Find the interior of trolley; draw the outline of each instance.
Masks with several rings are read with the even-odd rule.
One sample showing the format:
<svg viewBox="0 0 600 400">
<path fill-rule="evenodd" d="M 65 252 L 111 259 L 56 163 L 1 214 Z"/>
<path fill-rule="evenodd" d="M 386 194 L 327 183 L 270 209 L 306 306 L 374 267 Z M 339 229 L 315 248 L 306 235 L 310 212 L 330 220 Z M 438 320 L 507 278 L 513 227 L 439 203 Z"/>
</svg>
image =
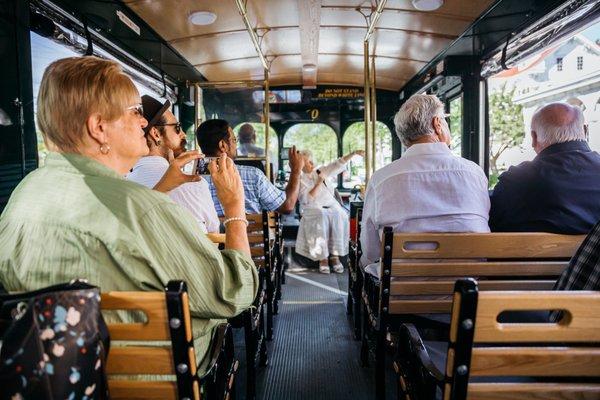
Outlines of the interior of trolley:
<svg viewBox="0 0 600 400">
<path fill-rule="evenodd" d="M 3 0 L 0 48 L 3 55 L 0 93 L 0 211 L 15 188 L 28 173 L 43 165 L 48 150 L 36 124 L 36 99 L 44 71 L 51 62 L 66 57 L 89 55 L 118 61 L 141 93 L 171 102 L 191 148 L 196 148 L 195 129 L 204 121 L 217 118 L 228 120 L 236 135 L 243 124 L 250 123 L 256 132 L 256 144 L 265 149 L 265 157 L 241 157 L 239 162 L 264 165 L 265 174 L 283 188 L 289 174 L 286 151 L 292 146 L 311 150 L 316 164 L 323 164 L 356 150 L 365 150 L 365 159 L 353 159 L 336 185 L 353 219 L 355 211 L 349 204 L 359 199 L 373 172 L 401 157 L 404 149 L 396 134 L 393 119 L 400 106 L 415 93 L 435 94 L 444 103 L 452 136 L 451 151 L 482 166 L 492 191 L 502 171 L 534 157 L 529 134 L 532 114 L 543 104 L 560 100 L 581 108 L 587 121 L 590 149 L 600 151 L 600 1 L 593 0 L 233 0 L 221 1 L 163 0 L 83 1 L 79 0 Z M 249 396 L 245 379 L 239 377 L 236 388 L 239 398 L 289 399 L 296 398 L 395 398 L 397 391 L 393 367 L 389 365 L 385 390 L 375 393 L 375 366 L 362 366 L 350 316 L 348 276 L 317 276 L 314 264 L 294 254 L 293 246 L 298 227 L 298 214 L 282 218 L 282 261 L 288 268 L 275 327 L 275 337 L 268 343 L 270 363 L 258 370 L 256 392 Z M 584 382 L 597 385 L 597 376 Z M 239 336 L 235 345 L 245 346 Z"/>
</svg>

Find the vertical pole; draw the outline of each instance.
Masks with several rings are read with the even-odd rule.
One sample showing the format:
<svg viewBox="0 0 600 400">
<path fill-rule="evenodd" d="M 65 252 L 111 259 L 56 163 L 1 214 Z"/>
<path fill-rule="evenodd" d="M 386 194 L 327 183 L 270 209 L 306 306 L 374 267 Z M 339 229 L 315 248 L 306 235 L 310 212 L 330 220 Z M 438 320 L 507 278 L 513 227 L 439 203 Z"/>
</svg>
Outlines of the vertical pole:
<svg viewBox="0 0 600 400">
<path fill-rule="evenodd" d="M 483 98 L 485 92 L 482 89 L 480 74 L 480 66 L 476 59 L 466 59 L 462 72 L 463 102 L 462 106 L 463 114 L 463 136 L 462 140 L 463 156 L 483 167 L 485 158 L 483 154 L 484 147 L 482 144 L 482 134 L 485 128 L 484 122 L 486 117 L 485 112 Z"/>
<path fill-rule="evenodd" d="M 194 134 L 202 122 L 201 109 L 203 101 L 203 89 L 196 83 L 194 86 L 194 112 L 195 116 L 194 121 Z M 193 140 L 193 148 L 195 149 L 197 145 L 197 140 Z"/>
<path fill-rule="evenodd" d="M 371 163 L 372 161 L 372 172 L 376 171 L 376 131 L 377 117 L 376 94 L 376 74 L 375 57 L 373 54 L 370 73 L 371 77 L 371 87 L 370 85 L 371 93 L 370 99 L 371 101 L 371 114 L 372 116 L 371 121 L 372 125 L 371 132 L 372 137 L 371 144 L 372 148 L 371 152 L 372 156 Z"/>
<path fill-rule="evenodd" d="M 365 136 L 365 185 L 367 185 L 372 173 L 371 167 L 372 151 L 372 146 L 371 142 L 372 138 L 371 131 L 372 127 L 371 122 L 371 96 L 370 83 L 369 45 L 369 41 L 364 41 L 364 114 Z"/>
<path fill-rule="evenodd" d="M 270 118 L 269 90 L 269 70 L 264 68 L 265 92 L 264 100 L 265 98 L 263 116 L 264 117 L 265 133 L 265 171 L 266 175 L 269 180 L 271 179 L 270 164 L 269 148 L 269 144 Z"/>
</svg>

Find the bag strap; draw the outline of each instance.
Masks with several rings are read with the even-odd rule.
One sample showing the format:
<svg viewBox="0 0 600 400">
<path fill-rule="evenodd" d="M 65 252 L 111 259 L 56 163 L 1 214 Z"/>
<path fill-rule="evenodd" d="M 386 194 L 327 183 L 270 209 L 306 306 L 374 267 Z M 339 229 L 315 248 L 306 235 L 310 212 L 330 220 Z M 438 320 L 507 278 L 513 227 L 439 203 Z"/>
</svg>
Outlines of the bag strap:
<svg viewBox="0 0 600 400">
<path fill-rule="evenodd" d="M 88 283 L 84 280 L 80 279 L 76 279 L 68 283 L 62 283 L 39 289 L 33 291 L 9 294 L 0 294 L 0 305 L 4 302 L 18 300 L 22 299 L 24 300 L 41 295 L 59 291 L 77 290 L 92 289 L 97 289 L 97 287 Z"/>
</svg>

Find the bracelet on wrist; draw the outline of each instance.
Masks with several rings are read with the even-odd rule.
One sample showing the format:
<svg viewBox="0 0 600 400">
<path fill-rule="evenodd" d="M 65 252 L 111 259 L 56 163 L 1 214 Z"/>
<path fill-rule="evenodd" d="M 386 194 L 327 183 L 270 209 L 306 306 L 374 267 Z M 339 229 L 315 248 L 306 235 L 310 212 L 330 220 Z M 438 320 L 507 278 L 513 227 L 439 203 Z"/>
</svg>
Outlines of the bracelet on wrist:
<svg viewBox="0 0 600 400">
<path fill-rule="evenodd" d="M 223 223 L 224 226 L 227 227 L 227 224 L 234 221 L 239 221 L 244 222 L 247 227 L 249 224 L 248 219 L 247 221 L 246 217 L 231 217 L 224 220 Z"/>
</svg>

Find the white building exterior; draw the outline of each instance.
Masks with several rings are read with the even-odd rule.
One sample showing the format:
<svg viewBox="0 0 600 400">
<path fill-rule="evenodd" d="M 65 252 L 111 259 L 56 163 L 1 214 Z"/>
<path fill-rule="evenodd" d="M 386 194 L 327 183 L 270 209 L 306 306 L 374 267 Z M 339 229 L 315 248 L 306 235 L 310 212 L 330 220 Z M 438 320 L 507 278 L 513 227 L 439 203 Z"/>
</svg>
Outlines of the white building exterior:
<svg viewBox="0 0 600 400">
<path fill-rule="evenodd" d="M 535 157 L 535 153 L 531 147 L 530 124 L 534 112 L 542 106 L 552 102 L 563 101 L 582 107 L 585 119 L 589 127 L 589 140 L 591 148 L 600 151 L 600 46 L 579 33 L 570 39 L 545 51 L 536 57 L 525 62 L 512 69 L 500 73 L 489 80 L 490 91 L 497 90 L 504 84 L 509 88 L 516 86 L 514 102 L 523 106 L 523 112 L 525 131 L 525 138 L 521 147 L 508 150 L 500 157 L 499 164 L 509 166 Z"/>
</svg>

